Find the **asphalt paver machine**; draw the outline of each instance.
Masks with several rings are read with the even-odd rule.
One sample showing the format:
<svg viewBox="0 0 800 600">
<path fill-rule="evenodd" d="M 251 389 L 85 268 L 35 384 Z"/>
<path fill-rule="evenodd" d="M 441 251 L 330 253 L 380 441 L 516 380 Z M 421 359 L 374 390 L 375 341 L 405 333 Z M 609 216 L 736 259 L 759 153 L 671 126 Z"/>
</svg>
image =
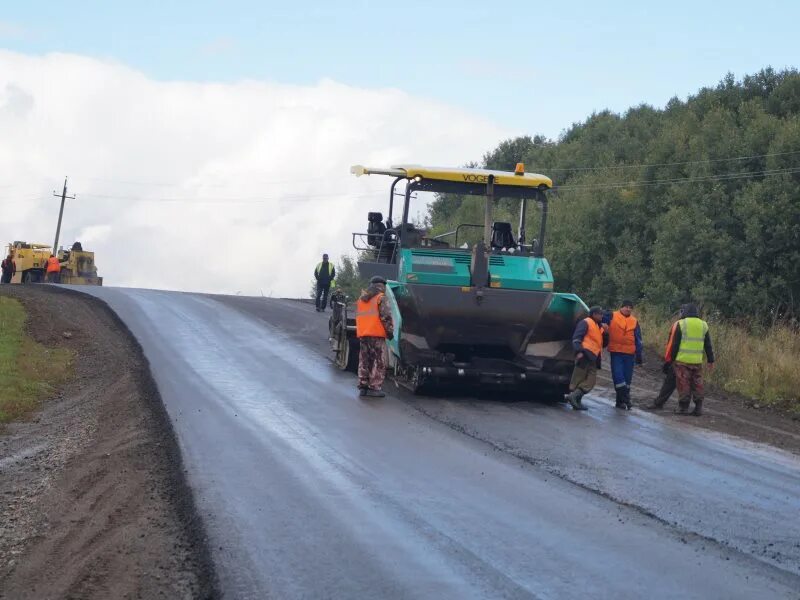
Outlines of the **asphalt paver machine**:
<svg viewBox="0 0 800 600">
<path fill-rule="evenodd" d="M 588 314 L 587 306 L 574 294 L 553 292 L 554 279 L 544 251 L 550 178 L 526 172 L 520 163 L 515 172 L 474 169 L 431 168 L 411 165 L 380 169 L 358 166 L 350 168 L 354 175 L 382 175 L 391 177 L 388 217 L 378 212 L 369 212 L 367 232 L 353 234 L 353 245 L 360 253 L 359 267 L 362 277 L 383 276 L 388 281 L 386 294 L 391 306 L 396 330 L 395 338 L 388 342 L 388 367 L 396 380 L 416 393 L 460 383 L 482 388 L 532 390 L 542 397 L 561 398 L 566 391 L 574 364 L 570 338 L 576 322 Z M 481 196 L 484 200 L 484 224 L 461 224 L 453 231 L 431 238 L 409 220 L 411 200 L 419 192 Z M 354 308 L 339 301 L 330 322 L 330 338 L 340 369 L 352 369 L 357 362 L 358 342 L 355 336 Z M 519 221 L 516 233 L 510 223 L 492 221 L 495 204 L 504 197 L 519 207 Z M 535 203 L 541 211 L 538 237 L 528 244 L 525 225 L 530 203 Z M 398 225 L 392 220 L 397 196 L 404 198 Z M 468 231 L 478 229 L 480 239 L 471 245 L 462 242 Z"/>
</svg>

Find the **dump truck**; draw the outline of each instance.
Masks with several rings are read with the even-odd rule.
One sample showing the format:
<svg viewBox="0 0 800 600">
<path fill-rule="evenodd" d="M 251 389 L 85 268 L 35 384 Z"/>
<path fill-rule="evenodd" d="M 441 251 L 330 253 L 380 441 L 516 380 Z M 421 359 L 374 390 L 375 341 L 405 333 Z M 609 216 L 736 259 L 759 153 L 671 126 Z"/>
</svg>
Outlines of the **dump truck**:
<svg viewBox="0 0 800 600">
<path fill-rule="evenodd" d="M 44 282 L 47 259 L 53 254 L 51 245 L 15 241 L 7 245 L 7 254 L 13 255 L 16 265 L 16 274 L 12 279 L 12 283 L 35 283 Z M 67 250 L 61 248 L 58 253 L 59 262 L 61 266 L 60 277 L 60 283 L 76 285 L 102 285 L 103 280 L 98 275 L 93 252 L 84 251 L 80 242 L 76 242 Z"/>
<path fill-rule="evenodd" d="M 525 171 L 521 163 L 514 172 L 479 169 L 438 168 L 409 165 L 387 168 L 351 167 L 355 176 L 382 175 L 390 177 L 388 214 L 368 212 L 367 231 L 353 233 L 353 247 L 360 252 L 359 269 L 363 278 L 379 275 L 387 279 L 386 293 L 397 330 L 393 340 L 388 341 L 388 369 L 397 381 L 417 394 L 456 383 L 468 383 L 472 388 L 535 389 L 539 396 L 562 400 L 574 366 L 571 336 L 577 321 L 589 315 L 587 306 L 576 294 L 555 292 L 552 272 L 544 253 L 548 202 L 547 193 L 552 187 L 551 178 Z M 459 224 L 454 230 L 434 237 L 415 227 L 409 218 L 411 203 L 417 192 L 450 193 L 483 197 L 484 224 Z M 358 352 L 353 305 L 341 301 L 335 307 L 328 334 L 338 367 L 353 370 Z M 493 221 L 494 204 L 503 197 L 519 206 L 519 224 L 515 235 L 511 223 Z M 538 237 L 528 242 L 526 227 L 529 204 L 533 202 L 541 209 Z M 399 218 L 395 221 L 395 197 L 403 197 Z M 470 246 L 464 237 L 481 238 Z"/>
</svg>

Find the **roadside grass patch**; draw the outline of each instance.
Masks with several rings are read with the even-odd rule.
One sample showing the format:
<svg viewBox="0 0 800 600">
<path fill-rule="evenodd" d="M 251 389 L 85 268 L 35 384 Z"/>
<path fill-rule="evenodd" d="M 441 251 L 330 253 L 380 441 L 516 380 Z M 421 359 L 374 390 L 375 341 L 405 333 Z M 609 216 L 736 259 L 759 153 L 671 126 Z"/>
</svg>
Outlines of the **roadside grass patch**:
<svg viewBox="0 0 800 600">
<path fill-rule="evenodd" d="M 25 332 L 26 311 L 19 301 L 6 297 L 0 296 L 0 423 L 5 423 L 24 416 L 38 407 L 42 399 L 52 395 L 57 387 L 70 376 L 74 352 L 63 348 L 49 349 L 31 339 Z"/>
<path fill-rule="evenodd" d="M 781 324 L 750 330 L 739 325 L 708 319 L 717 367 L 713 373 L 706 372 L 705 377 L 713 387 L 750 398 L 754 404 L 775 405 L 800 415 L 800 370 L 796 359 L 800 354 L 800 331 L 787 325 Z M 639 314 L 645 346 L 662 356 L 672 320 L 664 318 L 644 309 Z"/>
</svg>

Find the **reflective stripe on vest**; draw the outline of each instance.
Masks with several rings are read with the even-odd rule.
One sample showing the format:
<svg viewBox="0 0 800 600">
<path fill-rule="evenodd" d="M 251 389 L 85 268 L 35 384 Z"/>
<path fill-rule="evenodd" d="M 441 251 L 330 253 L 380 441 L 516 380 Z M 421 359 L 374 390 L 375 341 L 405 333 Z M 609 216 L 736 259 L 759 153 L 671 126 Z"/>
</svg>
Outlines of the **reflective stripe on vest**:
<svg viewBox="0 0 800 600">
<path fill-rule="evenodd" d="M 368 301 L 362 301 L 360 298 L 357 303 L 356 320 L 356 330 L 358 338 L 365 337 L 377 337 L 386 338 L 386 332 L 379 313 L 379 303 L 384 294 L 379 293 Z"/>
<path fill-rule="evenodd" d="M 600 355 L 602 351 L 602 344 L 603 340 L 602 335 L 602 331 L 599 325 L 590 317 L 588 317 L 583 320 L 587 322 L 587 331 L 582 342 L 582 347 L 596 356 Z"/>
<path fill-rule="evenodd" d="M 634 316 L 626 317 L 619 311 L 615 311 L 612 316 L 608 331 L 609 337 L 608 350 L 610 352 L 630 354 L 635 354 L 636 350 L 635 339 L 635 331 L 638 321 Z"/>
<path fill-rule="evenodd" d="M 679 321 L 675 321 L 671 327 L 670 333 L 669 335 L 667 344 L 665 348 L 664 359 L 665 362 L 671 362 L 672 360 L 671 355 L 674 342 L 675 333 L 679 324 Z"/>
<path fill-rule="evenodd" d="M 706 322 L 696 317 L 691 317 L 680 320 L 681 334 L 681 338 L 679 350 L 675 360 L 682 363 L 689 364 L 701 364 L 703 360 L 705 335 L 708 331 L 708 326 Z"/>
</svg>

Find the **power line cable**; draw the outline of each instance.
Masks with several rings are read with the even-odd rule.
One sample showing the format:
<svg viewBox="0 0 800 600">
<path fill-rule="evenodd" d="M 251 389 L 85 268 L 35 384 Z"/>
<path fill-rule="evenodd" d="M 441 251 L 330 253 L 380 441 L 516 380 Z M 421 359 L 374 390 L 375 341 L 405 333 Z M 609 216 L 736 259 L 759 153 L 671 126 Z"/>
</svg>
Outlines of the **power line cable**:
<svg viewBox="0 0 800 600">
<path fill-rule="evenodd" d="M 372 193 L 352 194 L 345 192 L 318 194 L 303 194 L 268 197 L 260 196 L 255 197 L 221 198 L 188 197 L 184 198 L 176 197 L 155 197 L 95 194 L 87 193 L 81 195 L 82 198 L 89 198 L 107 200 L 136 201 L 140 202 L 189 203 L 216 203 L 221 204 L 244 203 L 251 203 L 255 204 L 282 201 L 299 201 L 330 197 L 365 198 L 372 198 L 378 195 L 383 195 L 385 191 L 381 190 Z"/>
<path fill-rule="evenodd" d="M 128 185 L 133 185 L 157 187 L 177 187 L 187 185 L 188 181 L 176 182 L 152 182 L 137 180 L 130 180 L 90 177 L 81 178 L 90 181 Z M 301 179 L 272 180 L 264 181 L 254 181 L 248 180 L 249 183 L 260 185 L 278 185 L 293 184 L 312 183 L 326 180 L 330 181 L 330 177 L 315 177 L 317 178 Z M 202 187 L 228 187 L 236 183 L 202 183 Z M 237 183 L 241 180 L 236 180 Z"/>
<path fill-rule="evenodd" d="M 587 189 L 609 189 L 633 187 L 642 187 L 660 185 L 678 184 L 709 181 L 725 181 L 749 178 L 761 176 L 766 177 L 788 174 L 800 173 L 800 166 L 790 168 L 723 174 L 705 176 L 678 178 L 666 179 L 647 181 L 636 181 L 601 184 L 577 184 L 560 186 L 556 186 L 556 190 Z"/>
<path fill-rule="evenodd" d="M 795 151 L 790 151 L 755 155 L 691 161 L 685 161 L 662 163 L 636 164 L 622 165 L 597 166 L 591 167 L 584 166 L 578 167 L 566 167 L 542 168 L 546 171 L 583 171 L 616 170 L 638 168 L 644 168 L 688 165 L 750 160 L 752 159 L 792 155 L 800 154 L 800 150 Z"/>
</svg>

